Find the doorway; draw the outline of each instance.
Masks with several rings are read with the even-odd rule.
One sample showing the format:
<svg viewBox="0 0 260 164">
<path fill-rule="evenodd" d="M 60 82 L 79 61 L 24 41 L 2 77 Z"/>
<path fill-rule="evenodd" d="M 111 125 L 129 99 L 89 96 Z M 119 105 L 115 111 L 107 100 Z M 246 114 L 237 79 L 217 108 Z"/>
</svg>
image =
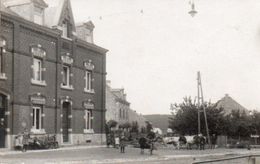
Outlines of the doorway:
<svg viewBox="0 0 260 164">
<path fill-rule="evenodd" d="M 6 132 L 6 120 L 5 113 L 7 105 L 6 101 L 7 99 L 5 95 L 0 94 L 0 148 L 5 148 L 5 144 Z"/>
<path fill-rule="evenodd" d="M 63 114 L 62 121 L 62 128 L 63 132 L 62 130 L 63 143 L 65 143 L 69 142 L 69 132 L 70 124 L 69 119 L 71 104 L 68 102 L 64 102 L 62 106 L 62 116 Z"/>
</svg>

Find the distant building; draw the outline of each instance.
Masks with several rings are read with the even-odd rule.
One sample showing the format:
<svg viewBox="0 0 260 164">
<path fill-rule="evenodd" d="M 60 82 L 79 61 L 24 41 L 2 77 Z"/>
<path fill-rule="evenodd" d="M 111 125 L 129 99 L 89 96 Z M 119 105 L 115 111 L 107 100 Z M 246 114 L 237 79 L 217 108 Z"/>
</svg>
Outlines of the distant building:
<svg viewBox="0 0 260 164">
<path fill-rule="evenodd" d="M 15 136 L 27 129 L 30 131 L 32 137 L 48 134 L 55 134 L 60 145 L 86 144 L 89 140 L 93 143 L 101 143 L 105 141 L 105 100 L 106 68 L 105 66 L 107 50 L 94 44 L 93 41 L 93 31 L 94 25 L 90 22 L 84 23 L 76 26 L 74 20 L 70 0 L 60 0 L 59 6 L 51 7 L 43 0 L 1 0 L 0 10 L 1 14 L 0 35 L 0 148 L 12 148 L 14 143 Z"/>
<path fill-rule="evenodd" d="M 117 89 L 111 88 L 110 83 L 110 81 L 107 81 L 106 90 L 106 121 L 113 120 L 117 122 L 119 124 L 117 125 L 123 124 L 127 122 L 129 122 L 129 116 L 130 104 L 126 99 L 126 94 L 124 93 L 124 89 L 120 88 L 121 89 Z"/>
<path fill-rule="evenodd" d="M 142 114 L 135 112 L 137 111 L 135 111 L 131 109 L 129 111 L 129 121 L 130 123 L 135 122 L 137 122 L 139 126 L 139 129 L 143 128 L 141 127 L 146 127 L 146 122 L 145 124 L 146 120 L 145 118 Z"/>
<path fill-rule="evenodd" d="M 231 97 L 227 94 L 215 104 L 217 108 L 223 108 L 226 114 L 232 113 L 231 112 L 232 110 L 236 110 L 245 111 L 247 113 L 250 111 L 244 107 L 237 102 Z"/>
<path fill-rule="evenodd" d="M 123 88 L 119 89 L 117 89 L 111 88 L 111 82 L 109 81 L 107 81 L 106 90 L 106 110 L 107 108 L 106 115 L 106 121 L 113 120 L 117 122 L 119 126 L 120 125 L 126 123 L 138 122 L 139 128 L 140 128 L 146 125 L 145 123 L 146 119 L 140 114 L 130 108 L 130 102 L 128 102 L 126 98 L 126 94 Z"/>
</svg>

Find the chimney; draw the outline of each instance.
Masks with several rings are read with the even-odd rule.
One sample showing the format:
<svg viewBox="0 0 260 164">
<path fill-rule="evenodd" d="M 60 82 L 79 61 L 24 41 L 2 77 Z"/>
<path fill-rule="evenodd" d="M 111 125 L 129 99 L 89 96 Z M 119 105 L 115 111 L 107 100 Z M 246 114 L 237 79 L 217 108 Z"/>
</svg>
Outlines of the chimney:
<svg viewBox="0 0 260 164">
<path fill-rule="evenodd" d="M 111 81 L 109 80 L 106 81 L 107 86 L 111 87 Z"/>
<path fill-rule="evenodd" d="M 76 24 L 76 31 L 77 35 L 80 39 L 85 41 L 89 43 L 93 43 L 94 42 L 93 35 L 93 31 L 95 27 L 93 23 L 91 22 L 93 21 L 89 21 L 87 22 L 78 24 L 77 26 Z"/>
<path fill-rule="evenodd" d="M 126 100 L 126 98 L 127 94 L 123 94 L 124 100 Z"/>
</svg>

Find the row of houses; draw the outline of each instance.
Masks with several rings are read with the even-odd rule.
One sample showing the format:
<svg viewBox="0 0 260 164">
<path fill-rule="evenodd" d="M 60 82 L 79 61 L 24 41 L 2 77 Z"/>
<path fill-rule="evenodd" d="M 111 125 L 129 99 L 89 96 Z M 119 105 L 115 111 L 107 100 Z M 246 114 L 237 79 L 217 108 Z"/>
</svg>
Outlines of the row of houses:
<svg viewBox="0 0 260 164">
<path fill-rule="evenodd" d="M 32 137 L 46 134 L 55 135 L 60 145 L 85 144 L 87 140 L 95 144 L 101 144 L 105 142 L 105 124 L 107 119 L 113 119 L 119 122 L 123 122 L 131 120 L 135 115 L 130 108 L 130 104 L 126 99 L 126 95 L 123 89 L 111 89 L 106 83 L 106 54 L 108 50 L 95 44 L 93 37 L 94 24 L 90 21 L 79 23 L 75 23 L 70 0 L 60 0 L 60 3 L 56 6 L 49 7 L 45 0 L 2 0 L 0 3 L 0 108 L 0 148 L 12 148 L 14 143 L 14 137 L 28 129 Z"/>
<path fill-rule="evenodd" d="M 122 125 L 126 123 L 138 122 L 139 128 L 144 127 L 145 127 L 145 123 L 146 119 L 142 116 L 144 115 L 138 113 L 132 109 L 131 110 L 130 104 L 131 103 L 127 101 L 127 94 L 126 94 L 124 89 L 122 88 L 112 88 L 111 85 L 111 81 L 107 81 L 106 90 L 106 110 L 107 108 L 106 115 L 106 119 L 107 121 L 112 120 L 116 121 L 118 125 Z"/>
</svg>

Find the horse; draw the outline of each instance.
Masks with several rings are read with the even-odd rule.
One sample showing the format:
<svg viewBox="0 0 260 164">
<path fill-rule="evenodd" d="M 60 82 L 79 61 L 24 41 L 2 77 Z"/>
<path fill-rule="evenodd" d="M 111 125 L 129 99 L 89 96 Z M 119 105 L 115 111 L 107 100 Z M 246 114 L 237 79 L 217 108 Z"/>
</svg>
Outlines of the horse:
<svg viewBox="0 0 260 164">
<path fill-rule="evenodd" d="M 182 146 L 183 145 L 187 144 L 186 143 L 186 138 L 184 136 L 180 136 L 178 137 L 167 137 L 163 138 L 164 142 L 164 143 L 168 144 L 172 144 L 175 148 L 179 150 Z"/>
<path fill-rule="evenodd" d="M 186 140 L 187 138 L 187 144 L 186 142 L 187 149 L 190 149 L 191 150 L 193 145 L 196 145 L 197 149 L 204 150 L 206 142 L 206 138 L 204 136 L 200 135 L 193 135 L 191 136 L 185 136 Z"/>
</svg>

